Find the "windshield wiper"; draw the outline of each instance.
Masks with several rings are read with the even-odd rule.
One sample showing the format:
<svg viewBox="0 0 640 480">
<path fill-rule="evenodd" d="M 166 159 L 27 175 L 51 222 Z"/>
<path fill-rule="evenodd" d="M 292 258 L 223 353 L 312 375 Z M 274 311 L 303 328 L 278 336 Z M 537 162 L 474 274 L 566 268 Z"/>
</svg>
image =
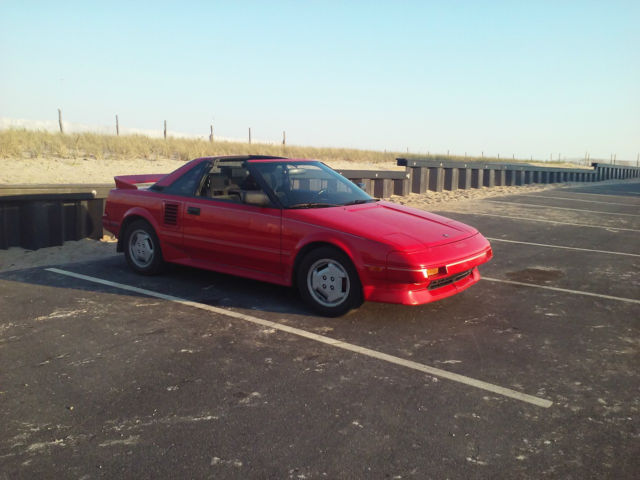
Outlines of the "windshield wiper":
<svg viewBox="0 0 640 480">
<path fill-rule="evenodd" d="M 380 199 L 357 199 L 359 200 L 355 200 L 342 204 L 344 206 L 354 205 L 367 203 L 380 201 L 378 200 Z"/>
<path fill-rule="evenodd" d="M 288 206 L 289 209 L 315 208 L 322 208 L 333 207 L 340 206 L 336 204 L 326 203 L 313 202 L 309 202 L 307 203 L 300 203 Z"/>
</svg>

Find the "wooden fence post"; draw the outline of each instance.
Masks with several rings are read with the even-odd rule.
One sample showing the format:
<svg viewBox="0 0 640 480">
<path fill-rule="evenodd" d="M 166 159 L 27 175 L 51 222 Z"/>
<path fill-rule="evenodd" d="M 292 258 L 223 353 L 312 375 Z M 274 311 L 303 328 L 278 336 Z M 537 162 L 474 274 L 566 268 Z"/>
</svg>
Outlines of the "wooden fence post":
<svg viewBox="0 0 640 480">
<path fill-rule="evenodd" d="M 286 131 L 283 131 L 283 136 L 282 145 L 286 145 Z"/>
<path fill-rule="evenodd" d="M 213 125 L 210 125 L 210 131 L 209 140 L 212 144 L 214 141 L 214 136 L 213 129 Z"/>
<path fill-rule="evenodd" d="M 115 115 L 116 123 L 116 133 L 118 137 L 119 135 L 119 119 L 117 114 Z"/>
<path fill-rule="evenodd" d="M 166 141 L 167 137 L 167 122 L 168 121 L 164 120 L 164 138 Z"/>
<path fill-rule="evenodd" d="M 63 129 L 62 113 L 60 107 L 58 110 L 58 116 L 60 133 L 63 134 L 64 134 L 64 127 Z"/>
</svg>

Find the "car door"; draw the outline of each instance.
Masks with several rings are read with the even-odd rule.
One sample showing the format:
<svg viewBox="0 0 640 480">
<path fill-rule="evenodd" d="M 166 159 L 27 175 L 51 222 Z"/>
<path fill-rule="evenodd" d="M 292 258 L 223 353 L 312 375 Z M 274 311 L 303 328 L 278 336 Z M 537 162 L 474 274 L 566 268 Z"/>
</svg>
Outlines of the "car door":
<svg viewBox="0 0 640 480">
<path fill-rule="evenodd" d="M 281 257 L 281 234 L 282 210 L 269 205 L 259 205 L 249 204 L 243 201 L 248 192 L 261 191 L 257 184 L 249 185 L 251 178 L 247 169 L 238 162 L 221 162 L 213 165 L 203 180 L 200 192 L 186 202 L 183 222 L 184 246 L 194 260 L 205 263 L 206 267 L 258 278 L 278 279 L 282 276 Z"/>
</svg>

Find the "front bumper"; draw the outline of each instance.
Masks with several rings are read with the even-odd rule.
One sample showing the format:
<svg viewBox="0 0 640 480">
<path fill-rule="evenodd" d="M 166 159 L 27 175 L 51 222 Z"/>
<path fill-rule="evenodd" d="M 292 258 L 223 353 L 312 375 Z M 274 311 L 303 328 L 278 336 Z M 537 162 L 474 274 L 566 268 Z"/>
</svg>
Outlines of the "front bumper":
<svg viewBox="0 0 640 480">
<path fill-rule="evenodd" d="M 408 305 L 419 305 L 428 303 L 446 298 L 461 292 L 479 281 L 481 277 L 477 267 L 474 267 L 469 274 L 457 281 L 441 286 L 438 288 L 430 289 L 428 284 L 424 284 L 419 286 L 414 284 L 396 285 L 368 286 L 364 288 L 364 292 L 366 300 L 375 302 L 394 303 Z"/>
<path fill-rule="evenodd" d="M 489 243 L 482 235 L 478 234 L 467 239 L 420 252 L 405 254 L 400 253 L 388 256 L 396 263 L 387 266 L 386 278 L 379 277 L 363 286 L 363 292 L 366 300 L 370 301 L 414 305 L 424 304 L 452 296 L 468 288 L 480 280 L 478 266 L 490 260 L 493 254 Z M 430 272 L 439 272 L 434 275 Z M 401 258 L 402 264 L 397 260 Z"/>
</svg>

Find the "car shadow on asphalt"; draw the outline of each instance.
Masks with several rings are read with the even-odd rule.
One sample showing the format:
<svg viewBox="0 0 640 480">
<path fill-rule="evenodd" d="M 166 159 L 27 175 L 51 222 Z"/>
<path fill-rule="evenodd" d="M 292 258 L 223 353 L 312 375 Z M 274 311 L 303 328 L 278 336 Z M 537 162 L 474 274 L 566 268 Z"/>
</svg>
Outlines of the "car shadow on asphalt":
<svg viewBox="0 0 640 480">
<path fill-rule="evenodd" d="M 312 313 L 298 297 L 296 292 L 290 288 L 210 271 L 175 265 L 170 265 L 162 274 L 151 276 L 143 276 L 130 271 L 122 256 L 65 264 L 55 264 L 0 273 L 0 279 L 28 284 L 65 288 L 71 288 L 84 291 L 111 292 L 115 290 L 118 294 L 140 297 L 146 297 L 142 294 L 67 276 L 48 271 L 47 268 L 54 268 L 150 291 L 223 308 L 235 308 L 270 311 L 275 313 L 308 315 Z"/>
<path fill-rule="evenodd" d="M 23 283 L 28 286 L 44 286 L 92 292 L 110 293 L 145 298 L 144 294 L 50 272 L 46 268 L 53 268 L 150 291 L 220 308 L 236 309 L 247 313 L 260 312 L 270 319 L 277 319 L 288 316 L 299 317 L 309 320 L 314 318 L 328 320 L 315 312 L 304 303 L 294 288 L 287 287 L 205 270 L 170 264 L 164 273 L 152 276 L 139 275 L 130 270 L 122 255 L 107 258 L 66 264 L 56 264 L 0 273 L 0 280 Z M 442 302 L 416 307 L 366 302 L 359 308 L 339 318 L 338 322 L 348 319 L 349 323 L 355 322 L 374 323 L 391 320 L 395 322 L 404 318 L 414 318 L 422 313 L 424 309 L 431 311 L 436 304 L 440 307 Z M 29 290 L 25 296 L 33 295 L 35 290 Z"/>
</svg>

